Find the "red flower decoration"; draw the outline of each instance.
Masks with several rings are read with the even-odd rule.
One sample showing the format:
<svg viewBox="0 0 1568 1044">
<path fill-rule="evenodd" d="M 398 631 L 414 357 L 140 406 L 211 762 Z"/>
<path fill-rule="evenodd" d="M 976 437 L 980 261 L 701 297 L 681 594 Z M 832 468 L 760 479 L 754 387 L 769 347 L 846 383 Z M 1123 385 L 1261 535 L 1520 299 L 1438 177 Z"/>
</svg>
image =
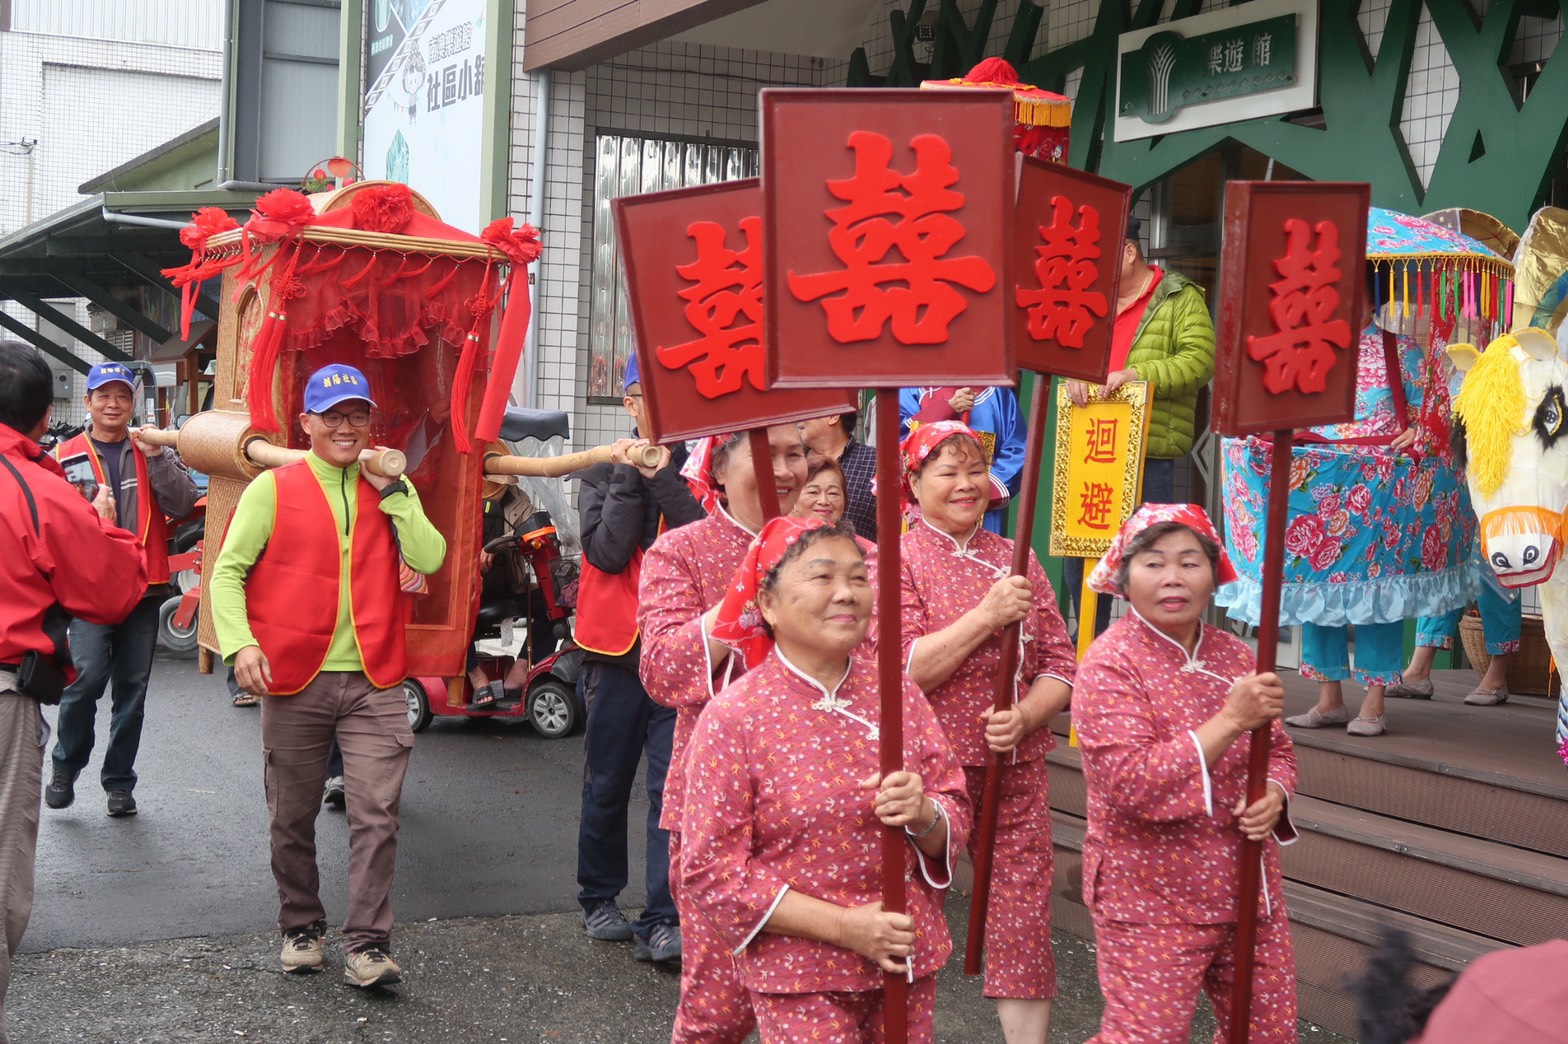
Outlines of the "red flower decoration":
<svg viewBox="0 0 1568 1044">
<path fill-rule="evenodd" d="M 386 233 L 400 232 L 408 225 L 414 214 L 411 190 L 404 184 L 391 184 L 383 186 L 372 187 L 358 193 L 352 199 L 351 208 L 356 227 L 362 230 Z"/>
<path fill-rule="evenodd" d="M 1293 520 L 1287 528 L 1284 543 L 1285 551 L 1298 558 L 1309 558 L 1323 543 L 1326 533 L 1323 519 L 1317 515 L 1302 515 Z"/>
<path fill-rule="evenodd" d="M 180 239 L 183 244 L 194 252 L 202 251 L 210 237 L 239 227 L 234 218 L 221 208 L 209 206 L 201 208 L 192 214 L 192 222 L 180 231 Z"/>
<path fill-rule="evenodd" d="M 307 196 L 294 189 L 281 188 L 273 190 L 258 198 L 251 219 L 246 225 L 247 231 L 262 242 L 274 242 L 296 232 L 315 217 L 315 210 Z"/>
<path fill-rule="evenodd" d="M 514 266 L 525 266 L 538 259 L 542 251 L 539 229 L 527 223 L 515 227 L 513 218 L 496 219 L 485 227 L 481 235 L 482 239 L 505 255 Z"/>
</svg>

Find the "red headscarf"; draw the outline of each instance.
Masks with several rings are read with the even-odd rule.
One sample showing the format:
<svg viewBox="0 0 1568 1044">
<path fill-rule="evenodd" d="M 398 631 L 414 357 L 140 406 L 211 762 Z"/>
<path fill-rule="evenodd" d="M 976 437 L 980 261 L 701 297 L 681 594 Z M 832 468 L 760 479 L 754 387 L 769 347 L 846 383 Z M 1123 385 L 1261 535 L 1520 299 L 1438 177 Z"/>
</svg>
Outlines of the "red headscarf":
<svg viewBox="0 0 1568 1044">
<path fill-rule="evenodd" d="M 827 521 L 819 517 L 780 516 L 767 522 L 752 543 L 739 566 L 719 607 L 711 636 L 738 650 L 748 668 L 754 668 L 764 660 L 774 647 L 774 641 L 765 633 L 757 597 L 763 581 L 781 562 L 790 548 L 807 532 L 830 525 Z"/>
<path fill-rule="evenodd" d="M 733 439 L 734 435 L 706 436 L 698 440 L 679 472 L 694 496 L 710 515 L 721 506 L 721 492 L 713 478 L 713 458 L 716 447 Z"/>
<path fill-rule="evenodd" d="M 967 436 L 980 446 L 980 441 L 974 430 L 959 421 L 938 421 L 921 425 L 910 432 L 900 444 L 903 472 L 900 492 L 905 513 L 915 502 L 912 486 L 913 477 L 939 445 L 955 435 Z"/>
<path fill-rule="evenodd" d="M 1125 598 L 1126 594 L 1116 585 L 1116 575 L 1125 557 L 1128 546 L 1139 534 L 1156 524 L 1170 522 L 1177 523 L 1214 542 L 1221 550 L 1215 569 L 1216 585 L 1232 583 L 1238 579 L 1236 570 L 1212 521 L 1203 508 L 1192 504 L 1145 504 L 1138 509 L 1119 531 L 1106 554 L 1090 575 L 1088 584 L 1095 592 Z"/>
</svg>

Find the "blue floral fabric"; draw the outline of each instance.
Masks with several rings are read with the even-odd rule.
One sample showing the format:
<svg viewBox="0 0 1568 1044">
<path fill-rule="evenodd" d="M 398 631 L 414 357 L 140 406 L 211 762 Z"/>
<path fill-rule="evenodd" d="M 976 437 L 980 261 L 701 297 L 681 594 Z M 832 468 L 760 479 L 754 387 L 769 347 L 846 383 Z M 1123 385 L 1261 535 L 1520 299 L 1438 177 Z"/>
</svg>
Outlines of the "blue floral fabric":
<svg viewBox="0 0 1568 1044">
<path fill-rule="evenodd" d="M 1416 457 L 1393 453 L 1387 446 L 1315 444 L 1293 446 L 1280 622 L 1287 625 L 1310 623 L 1331 627 L 1392 622 L 1447 613 L 1478 596 L 1480 580 L 1476 522 L 1449 447 L 1449 388 L 1432 359 L 1410 338 L 1400 338 L 1397 352 L 1410 413 L 1406 423 L 1417 426 Z M 1251 437 L 1223 441 L 1226 544 L 1241 577 L 1216 595 L 1232 616 L 1257 625 L 1260 617 L 1262 552 L 1272 441 Z M 1393 436 L 1402 430 L 1388 385 L 1381 334 L 1374 325 L 1362 334 L 1354 422 L 1313 430 L 1329 439 Z"/>
</svg>

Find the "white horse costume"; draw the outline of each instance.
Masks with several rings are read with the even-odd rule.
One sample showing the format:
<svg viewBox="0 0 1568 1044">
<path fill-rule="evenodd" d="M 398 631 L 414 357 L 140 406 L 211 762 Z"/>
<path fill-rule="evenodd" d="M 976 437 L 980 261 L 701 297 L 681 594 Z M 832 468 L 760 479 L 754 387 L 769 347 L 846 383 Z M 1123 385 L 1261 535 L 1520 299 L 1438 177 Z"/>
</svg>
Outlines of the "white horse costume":
<svg viewBox="0 0 1568 1044">
<path fill-rule="evenodd" d="M 1568 364 L 1557 342 L 1545 331 L 1531 328 L 1500 336 L 1482 353 L 1469 344 L 1452 345 L 1448 354 L 1464 376 L 1453 407 L 1467 465 L 1467 481 L 1480 526 L 1483 556 L 1504 586 L 1515 588 L 1539 585 L 1545 634 L 1557 664 L 1568 665 L 1568 567 L 1559 567 L 1568 533 L 1564 526 L 1568 503 Z M 1556 726 L 1557 744 L 1568 744 L 1568 691 L 1560 696 Z"/>
</svg>

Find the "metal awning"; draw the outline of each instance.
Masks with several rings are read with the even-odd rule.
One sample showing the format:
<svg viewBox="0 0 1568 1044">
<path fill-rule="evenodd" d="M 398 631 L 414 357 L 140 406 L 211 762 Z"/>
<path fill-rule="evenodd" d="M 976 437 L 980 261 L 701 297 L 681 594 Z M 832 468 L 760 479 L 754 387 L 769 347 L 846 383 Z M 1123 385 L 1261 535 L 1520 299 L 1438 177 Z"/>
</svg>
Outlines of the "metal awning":
<svg viewBox="0 0 1568 1044">
<path fill-rule="evenodd" d="M 180 243 L 178 232 L 196 208 L 219 206 L 243 221 L 255 199 L 253 194 L 224 191 L 144 191 L 106 192 L 89 197 L 0 239 L 0 301 L 12 300 L 74 338 L 77 343 L 111 359 L 127 360 L 129 355 L 49 304 L 48 299 L 84 297 L 152 340 L 163 343 L 178 336 L 129 302 L 127 292 L 149 287 L 176 294 L 160 270 L 189 262 L 190 251 Z M 24 323 L 0 311 L 0 328 L 33 344 L 83 373 L 89 365 L 76 351 L 59 346 Z M 218 302 L 202 296 L 197 308 L 216 318 Z"/>
</svg>

